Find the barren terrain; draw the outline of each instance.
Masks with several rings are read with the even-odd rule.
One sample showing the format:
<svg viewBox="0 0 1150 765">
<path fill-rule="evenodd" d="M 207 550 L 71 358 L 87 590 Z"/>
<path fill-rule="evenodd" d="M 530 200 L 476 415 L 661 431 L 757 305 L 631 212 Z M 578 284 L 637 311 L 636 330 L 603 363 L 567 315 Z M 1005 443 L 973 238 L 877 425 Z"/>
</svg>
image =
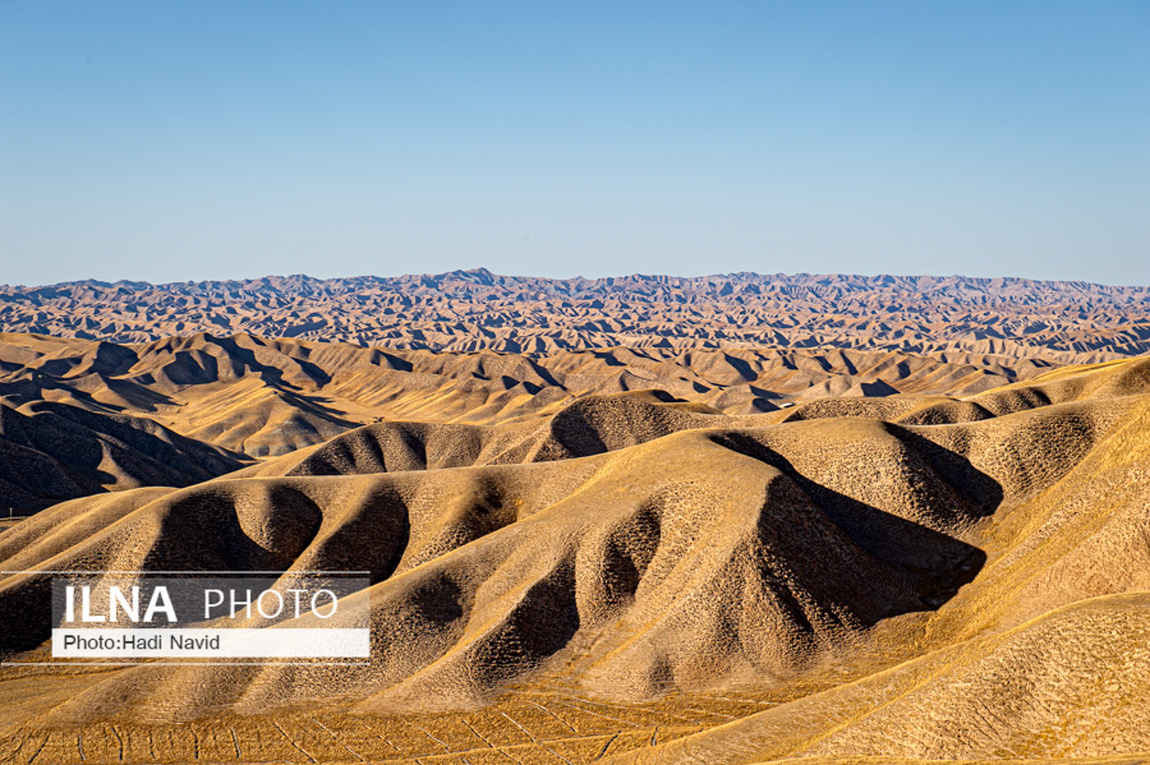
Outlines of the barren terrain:
<svg viewBox="0 0 1150 765">
<path fill-rule="evenodd" d="M 1050 362 L 956 353 L 919 356 L 889 351 L 608 349 L 557 353 L 537 358 L 491 352 L 452 353 L 372 348 L 289 339 L 271 340 L 245 335 L 218 337 L 204 334 L 128 346 L 73 338 L 0 334 L 0 505 L 21 514 L 96 491 L 147 485 L 186 485 L 225 473 L 253 460 L 314 446 L 361 425 L 378 422 L 451 423 L 458 434 L 477 432 L 468 426 L 517 421 L 524 434 L 542 426 L 534 416 L 552 413 L 580 398 L 651 389 L 728 414 L 768 412 L 830 395 L 846 397 L 889 396 L 899 394 L 970 394 L 1050 369 Z"/>
<path fill-rule="evenodd" d="M 639 275 L 600 279 L 561 280 L 496 275 L 481 269 L 440 274 L 319 280 L 301 275 L 248 280 L 154 285 L 142 282 L 76 282 L 40 287 L 0 287 L 0 330 L 135 343 L 200 332 L 298 338 L 398 348 L 461 351 L 492 350 L 533 355 L 622 346 L 633 348 L 826 348 L 895 349 L 919 355 L 951 351 L 1082 363 L 1150 353 L 1150 288 L 1012 279 L 975 279 L 966 277 L 736 274 L 690 278 Z"/>
<path fill-rule="evenodd" d="M 1022 353 L 1025 343 L 972 346 L 941 338 L 935 348 L 645 347 L 536 348 L 530 353 L 477 349 L 435 350 L 220 333 L 116 340 L 9 333 L 0 338 L 0 491 L 35 514 L 0 533 L 2 647 L 0 761 L 26 763 L 584 763 L 1143 762 L 1150 751 L 1150 357 L 1063 364 L 1058 353 L 1114 358 L 1137 350 L 1138 290 L 1114 287 L 1106 309 L 1130 342 L 1102 341 L 1104 322 L 1073 321 L 1029 334 L 1044 352 Z M 370 586 L 352 596 L 371 612 L 372 659 L 364 665 L 61 664 L 50 656 L 49 571 L 276 571 L 286 582 L 303 570 L 369 570 Z M 1049 291 L 1010 304 L 1051 313 Z M 1070 334 L 1086 345 L 1058 350 Z"/>
</svg>

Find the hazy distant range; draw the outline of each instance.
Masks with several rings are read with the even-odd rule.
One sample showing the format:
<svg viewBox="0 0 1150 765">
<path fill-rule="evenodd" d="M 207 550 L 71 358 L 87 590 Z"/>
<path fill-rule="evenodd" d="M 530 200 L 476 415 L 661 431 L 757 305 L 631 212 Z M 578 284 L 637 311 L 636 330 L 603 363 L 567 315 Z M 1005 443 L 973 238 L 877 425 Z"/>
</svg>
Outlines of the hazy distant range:
<svg viewBox="0 0 1150 765">
<path fill-rule="evenodd" d="M 795 275 L 742 273 L 690 278 L 638 275 L 596 279 L 554 279 L 498 275 L 481 269 L 434 275 L 317 279 L 301 275 L 244 280 L 170 283 L 80 281 L 38 287 L 0 286 L 0 330 L 133 343 L 174 335 L 250 333 L 254 335 L 440 351 L 490 350 L 542 356 L 555 351 L 618 347 L 723 348 L 731 347 L 888 349 L 920 354 L 959 352 L 1071 362 L 1092 362 L 1150 353 L 1150 287 L 1028 280 L 919 276 Z"/>
</svg>

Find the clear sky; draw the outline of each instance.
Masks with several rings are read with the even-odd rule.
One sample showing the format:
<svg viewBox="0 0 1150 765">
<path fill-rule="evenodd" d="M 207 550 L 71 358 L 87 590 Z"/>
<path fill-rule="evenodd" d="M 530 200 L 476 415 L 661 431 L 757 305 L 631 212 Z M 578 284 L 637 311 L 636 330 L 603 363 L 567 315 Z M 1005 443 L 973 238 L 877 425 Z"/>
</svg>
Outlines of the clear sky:
<svg viewBox="0 0 1150 765">
<path fill-rule="evenodd" d="M 460 2 L 400 0 L 369 2 L 149 2 L 0 0 L 0 283 L 40 284 L 86 278 L 167 281 L 305 273 L 317 276 L 418 273 L 484 266 L 496 272 L 562 277 L 649 273 L 692 275 L 735 271 L 1003 275 L 1150 285 L 1150 1 L 876 2 Z"/>
</svg>

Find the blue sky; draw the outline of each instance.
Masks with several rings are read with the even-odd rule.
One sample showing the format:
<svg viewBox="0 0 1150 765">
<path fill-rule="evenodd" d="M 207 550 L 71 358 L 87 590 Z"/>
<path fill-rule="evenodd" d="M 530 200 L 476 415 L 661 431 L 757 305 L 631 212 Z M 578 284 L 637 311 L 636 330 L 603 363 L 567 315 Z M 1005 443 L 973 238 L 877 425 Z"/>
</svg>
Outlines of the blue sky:
<svg viewBox="0 0 1150 765">
<path fill-rule="evenodd" d="M 86 278 L 167 281 L 305 273 L 317 276 L 418 273 L 484 266 L 496 272 L 562 277 L 646 273 L 690 275 L 737 271 L 1001 275 L 1150 285 L 1150 2 L 1136 2 L 438 2 L 0 2 L 0 283 L 39 284 Z"/>
</svg>

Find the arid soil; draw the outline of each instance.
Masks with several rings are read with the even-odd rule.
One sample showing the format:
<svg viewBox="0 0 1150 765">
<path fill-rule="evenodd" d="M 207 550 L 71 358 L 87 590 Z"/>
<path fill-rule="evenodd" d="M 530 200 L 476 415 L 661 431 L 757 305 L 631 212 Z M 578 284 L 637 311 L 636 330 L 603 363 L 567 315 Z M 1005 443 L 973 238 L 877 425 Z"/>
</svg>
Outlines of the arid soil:
<svg viewBox="0 0 1150 765">
<path fill-rule="evenodd" d="M 1024 381 L 968 395 L 823 398 L 778 411 L 733 416 L 650 392 L 584 396 L 556 408 L 490 424 L 385 421 L 187 488 L 134 488 L 58 504 L 0 534 L 2 569 L 325 569 L 355 564 L 371 570 L 372 660 L 366 667 L 254 666 L 6 667 L 0 681 L 9 702 L 1 751 L 12 761 L 85 762 L 260 761 L 581 762 L 604 758 L 652 762 L 759 762 L 795 757 L 979 760 L 1106 756 L 1150 751 L 1150 636 L 1147 451 L 1150 447 L 1150 360 L 1055 369 Z M 46 656 L 47 618 L 37 606 L 38 576 L 22 573 L 0 580 L 6 646 L 17 661 Z"/>
<path fill-rule="evenodd" d="M 0 502 L 29 518 L 0 525 L 0 762 L 51 765 L 122 763 L 888 763 L 1150 763 L 1150 367 L 1146 289 L 1015 280 L 748 276 L 557 281 L 495 276 L 483 270 L 430 277 L 317 281 L 306 277 L 181 285 L 79 284 L 5 289 L 0 340 Z M 51 571 L 261 571 L 288 583 L 305 571 L 368 571 L 369 585 L 349 597 L 370 613 L 371 660 L 337 667 L 321 662 L 66 664 L 51 655 Z"/>
</svg>

